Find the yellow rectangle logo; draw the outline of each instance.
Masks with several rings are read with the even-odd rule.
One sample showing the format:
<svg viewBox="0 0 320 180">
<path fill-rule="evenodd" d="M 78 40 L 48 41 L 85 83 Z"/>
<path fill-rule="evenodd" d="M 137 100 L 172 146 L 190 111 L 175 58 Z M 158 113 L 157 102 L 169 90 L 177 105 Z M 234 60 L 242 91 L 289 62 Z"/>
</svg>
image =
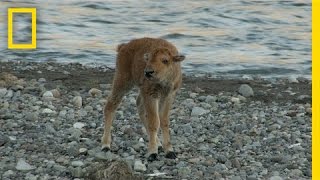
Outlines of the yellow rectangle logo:
<svg viewBox="0 0 320 180">
<path fill-rule="evenodd" d="M 8 49 L 36 49 L 36 8 L 8 8 Z M 15 13 L 31 13 L 32 19 L 32 39 L 31 44 L 14 44 L 13 41 L 13 14 Z"/>
</svg>

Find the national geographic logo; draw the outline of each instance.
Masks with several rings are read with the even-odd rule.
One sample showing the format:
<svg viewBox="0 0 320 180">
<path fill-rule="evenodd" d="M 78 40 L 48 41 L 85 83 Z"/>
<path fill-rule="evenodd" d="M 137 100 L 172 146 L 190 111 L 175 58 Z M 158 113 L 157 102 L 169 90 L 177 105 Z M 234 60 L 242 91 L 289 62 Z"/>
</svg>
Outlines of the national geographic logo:
<svg viewBox="0 0 320 180">
<path fill-rule="evenodd" d="M 8 49 L 36 49 L 37 45 L 36 44 L 36 8 L 8 8 Z M 25 13 L 31 13 L 31 18 L 32 30 L 31 44 L 15 43 L 14 44 L 13 35 L 13 16 L 16 12 L 16 14 Z"/>
</svg>

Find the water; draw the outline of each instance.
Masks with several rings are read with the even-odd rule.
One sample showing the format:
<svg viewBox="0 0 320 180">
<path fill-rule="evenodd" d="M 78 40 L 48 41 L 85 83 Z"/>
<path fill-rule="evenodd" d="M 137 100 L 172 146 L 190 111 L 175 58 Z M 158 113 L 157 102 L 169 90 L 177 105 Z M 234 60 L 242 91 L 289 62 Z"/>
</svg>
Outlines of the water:
<svg viewBox="0 0 320 180">
<path fill-rule="evenodd" d="M 114 68 L 116 54 L 115 49 L 118 44 L 132 39 L 146 36 L 155 37 L 162 37 L 174 43 L 187 58 L 183 64 L 183 70 L 187 73 L 193 73 L 206 72 L 225 75 L 256 74 L 267 76 L 298 75 L 311 77 L 311 1 L 301 0 L 217 0 L 197 0 L 173 1 L 167 0 L 159 2 L 154 0 L 128 1 L 122 0 L 118 1 L 94 0 L 39 1 L 27 0 L 0 1 L 0 59 L 7 60 L 76 62 L 87 64 L 99 65 L 103 64 Z M 7 50 L 7 7 L 36 7 L 38 12 L 37 25 L 37 50 Z M 18 41 L 28 41 L 30 37 L 30 17 L 20 16 L 14 23 Z"/>
</svg>

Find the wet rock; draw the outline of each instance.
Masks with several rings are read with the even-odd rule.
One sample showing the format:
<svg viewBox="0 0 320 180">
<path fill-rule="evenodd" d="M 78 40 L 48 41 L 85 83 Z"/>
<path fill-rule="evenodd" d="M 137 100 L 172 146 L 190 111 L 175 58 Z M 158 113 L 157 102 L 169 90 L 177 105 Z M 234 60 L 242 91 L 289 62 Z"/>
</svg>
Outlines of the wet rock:
<svg viewBox="0 0 320 180">
<path fill-rule="evenodd" d="M 245 97 L 249 97 L 254 95 L 253 89 L 248 85 L 246 84 L 242 84 L 239 89 L 238 91 L 241 95 Z"/>
</svg>

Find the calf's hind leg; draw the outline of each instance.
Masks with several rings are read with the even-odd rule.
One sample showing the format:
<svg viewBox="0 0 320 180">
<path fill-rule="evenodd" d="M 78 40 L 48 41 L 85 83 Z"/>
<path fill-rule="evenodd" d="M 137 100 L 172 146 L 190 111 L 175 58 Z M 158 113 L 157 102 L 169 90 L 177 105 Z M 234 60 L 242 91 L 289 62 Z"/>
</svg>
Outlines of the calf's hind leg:
<svg viewBox="0 0 320 180">
<path fill-rule="evenodd" d="M 123 96 L 130 90 L 132 86 L 130 85 L 128 81 L 124 81 L 126 80 L 126 78 L 115 75 L 115 77 L 113 83 L 112 91 L 110 96 L 108 97 L 107 102 L 104 108 L 104 133 L 101 140 L 102 142 L 102 150 L 107 151 L 111 150 L 110 149 L 111 143 L 111 128 L 116 109 L 117 109 L 121 101 Z"/>
</svg>

